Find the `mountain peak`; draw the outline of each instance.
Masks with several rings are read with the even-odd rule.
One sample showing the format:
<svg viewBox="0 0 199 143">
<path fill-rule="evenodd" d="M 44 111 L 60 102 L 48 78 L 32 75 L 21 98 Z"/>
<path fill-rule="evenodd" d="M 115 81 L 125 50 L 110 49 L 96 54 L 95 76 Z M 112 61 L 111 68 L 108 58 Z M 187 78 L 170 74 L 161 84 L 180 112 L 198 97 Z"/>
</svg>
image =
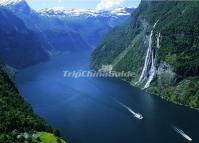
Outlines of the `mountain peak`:
<svg viewBox="0 0 199 143">
<path fill-rule="evenodd" d="M 74 9 L 68 10 L 63 7 L 55 7 L 53 8 L 49 8 L 40 10 L 39 13 L 43 15 L 52 16 L 79 16 L 83 15 L 92 16 L 105 16 L 103 17 L 112 16 L 110 15 L 115 16 L 126 16 L 131 14 L 133 10 L 133 8 L 117 8 L 110 10 L 105 10 L 89 9 Z"/>
<path fill-rule="evenodd" d="M 13 12 L 15 13 L 19 13 L 23 14 L 28 13 L 32 13 L 33 10 L 30 8 L 26 1 L 27 0 L 0 0 L 0 6 L 6 7 L 7 8 Z"/>
<path fill-rule="evenodd" d="M 120 7 L 118 8 L 112 9 L 111 12 L 112 14 L 121 15 L 130 15 L 132 13 L 133 9 L 133 8 Z"/>
<path fill-rule="evenodd" d="M 22 3 L 26 3 L 26 1 L 24 0 L 0 0 L 0 5 L 6 6 L 7 5 L 16 5 Z"/>
<path fill-rule="evenodd" d="M 53 8 L 49 8 L 55 11 L 64 11 L 66 9 L 63 7 L 51 7 Z"/>
</svg>

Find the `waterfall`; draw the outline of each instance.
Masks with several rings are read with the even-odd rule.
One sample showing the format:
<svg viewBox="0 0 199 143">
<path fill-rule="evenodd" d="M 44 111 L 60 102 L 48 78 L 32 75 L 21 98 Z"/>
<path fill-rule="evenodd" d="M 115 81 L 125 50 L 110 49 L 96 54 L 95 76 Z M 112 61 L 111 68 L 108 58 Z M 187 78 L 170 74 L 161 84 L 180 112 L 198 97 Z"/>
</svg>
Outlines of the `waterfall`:
<svg viewBox="0 0 199 143">
<path fill-rule="evenodd" d="M 144 65 L 141 75 L 139 79 L 139 82 L 143 82 L 141 81 L 145 80 L 147 74 L 147 70 L 151 59 L 151 55 L 150 57 L 152 49 L 152 41 L 153 31 L 152 29 L 149 39 L 149 45 L 147 50 L 147 54 L 145 58 L 145 62 Z"/>
<path fill-rule="evenodd" d="M 144 87 L 144 89 L 149 87 L 151 82 L 153 79 L 155 75 L 156 69 L 155 70 L 154 56 L 154 52 L 152 52 L 151 57 L 152 61 L 151 64 L 151 68 L 149 72 L 149 77 Z"/>
<path fill-rule="evenodd" d="M 150 75 L 144 87 L 144 89 L 149 87 L 151 82 L 153 79 L 156 73 L 155 62 L 155 55 L 154 57 L 155 50 L 153 51 L 152 52 L 151 59 L 152 57 L 151 67 L 149 75 Z M 157 49 L 161 48 L 160 47 L 160 33 L 158 33 L 157 39 L 156 44 L 157 42 Z"/>
<path fill-rule="evenodd" d="M 160 47 L 160 38 L 161 34 L 159 33 L 158 32 L 157 41 L 157 46 L 158 50 Z"/>
<path fill-rule="evenodd" d="M 155 65 L 155 49 L 152 48 L 153 40 L 152 41 L 153 36 L 153 32 L 158 22 L 158 20 L 153 26 L 153 28 L 150 34 L 149 39 L 149 43 L 146 56 L 145 59 L 145 61 L 143 69 L 141 75 L 139 79 L 139 83 L 140 81 L 141 83 L 145 81 L 147 78 L 147 81 L 144 87 L 144 88 L 148 88 L 155 75 L 156 70 Z M 157 47 L 159 47 L 159 37 L 157 40 Z M 160 37 L 160 34 L 157 36 Z"/>
</svg>

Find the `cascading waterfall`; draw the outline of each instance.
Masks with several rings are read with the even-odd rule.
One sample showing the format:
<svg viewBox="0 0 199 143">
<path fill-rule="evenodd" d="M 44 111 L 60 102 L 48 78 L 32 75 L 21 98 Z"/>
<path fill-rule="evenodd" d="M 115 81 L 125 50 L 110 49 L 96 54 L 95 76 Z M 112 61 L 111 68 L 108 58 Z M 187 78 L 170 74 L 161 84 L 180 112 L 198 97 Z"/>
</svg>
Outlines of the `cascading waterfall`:
<svg viewBox="0 0 199 143">
<path fill-rule="evenodd" d="M 157 40 L 157 46 L 158 50 L 160 47 L 160 39 L 161 35 L 162 34 L 158 33 Z"/>
<path fill-rule="evenodd" d="M 155 54 L 155 50 L 153 50 L 152 53 L 152 58 L 151 67 L 149 75 L 150 75 L 144 87 L 144 88 L 148 88 L 150 85 L 150 84 L 152 81 L 156 73 L 155 62 L 155 58 L 156 60 L 155 56 L 154 52 Z M 160 47 L 160 33 L 158 33 L 157 39 L 156 43 L 157 41 L 157 49 L 161 48 Z"/>
<path fill-rule="evenodd" d="M 150 62 L 151 58 L 150 60 L 151 56 L 150 57 L 151 53 L 152 48 L 151 50 L 152 43 L 152 39 L 153 31 L 152 29 L 149 39 L 149 46 L 147 50 L 147 54 L 145 58 L 145 61 L 143 69 L 141 75 L 139 79 L 139 82 L 141 82 L 145 80 L 147 72 L 148 66 Z"/>
<path fill-rule="evenodd" d="M 149 45 L 147 50 L 147 54 L 146 54 L 144 66 L 140 77 L 139 79 L 139 83 L 140 81 L 141 83 L 145 81 L 147 78 L 147 81 L 144 87 L 144 88 L 148 88 L 150 85 L 150 84 L 154 77 L 156 72 L 155 63 L 155 49 L 152 48 L 153 40 L 152 41 L 153 33 L 153 32 L 158 22 L 158 20 L 153 26 L 153 28 L 150 34 L 149 41 Z M 160 32 L 157 39 L 157 48 L 160 47 L 159 44 Z"/>
</svg>

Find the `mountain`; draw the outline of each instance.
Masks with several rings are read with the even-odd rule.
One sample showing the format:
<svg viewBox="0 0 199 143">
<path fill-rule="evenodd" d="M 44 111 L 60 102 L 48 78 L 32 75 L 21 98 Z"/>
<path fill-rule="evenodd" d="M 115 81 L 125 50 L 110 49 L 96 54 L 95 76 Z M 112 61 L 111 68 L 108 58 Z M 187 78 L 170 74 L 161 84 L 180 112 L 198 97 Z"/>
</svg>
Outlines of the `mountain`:
<svg viewBox="0 0 199 143">
<path fill-rule="evenodd" d="M 199 41 L 198 37 L 199 29 L 199 21 L 197 17 L 199 16 L 199 2 L 185 2 L 179 1 L 173 2 L 163 1 L 165 2 L 149 1 L 142 1 L 138 8 L 133 12 L 129 20 L 109 32 L 105 37 L 101 43 L 92 54 L 92 61 L 91 65 L 95 70 L 100 69 L 102 65 L 113 65 L 113 69 L 116 71 L 130 71 L 136 75 L 132 78 L 122 78 L 131 84 L 138 87 L 143 88 L 150 93 L 158 95 L 167 100 L 180 104 L 195 108 L 199 108 L 199 63 Z"/>
<path fill-rule="evenodd" d="M 11 11 L 22 20 L 29 29 L 34 30 L 32 29 L 37 29 L 35 24 L 39 22 L 39 18 L 35 11 L 29 7 L 29 6 L 25 0 L 1 0 L 0 2 L 0 6 L 5 8 Z"/>
<path fill-rule="evenodd" d="M 0 10 L 0 57 L 0 61 L 11 66 L 15 68 L 22 68 L 35 64 L 37 64 L 48 59 L 48 55 L 43 48 L 44 46 L 42 42 L 33 31 L 29 30 L 21 20 L 9 11 L 1 7 Z"/>
<path fill-rule="evenodd" d="M 37 33 L 37 37 L 42 41 L 45 46 L 44 47 L 45 50 L 52 55 L 62 52 L 71 51 L 75 51 L 80 50 L 78 49 L 85 50 L 90 49 L 89 45 L 86 43 L 78 33 L 64 26 L 63 25 L 59 31 L 58 31 L 54 29 L 50 29 L 53 27 L 46 28 L 46 27 L 51 20 L 45 20 L 41 18 L 40 14 L 29 6 L 25 0 L 5 0 L 0 2 L 0 6 L 4 7 L 10 11 L 24 22 L 27 28 Z M 80 42 L 80 46 L 76 44 Z M 60 40 L 57 40 L 59 36 Z M 64 36 L 62 37 L 60 39 L 60 36 Z M 49 35 L 49 34 L 53 34 L 54 35 Z M 70 37 L 70 39 L 67 38 Z"/>
<path fill-rule="evenodd" d="M 85 9 L 79 9 L 67 10 L 63 8 L 55 7 L 57 8 L 51 8 L 45 9 L 38 11 L 33 10 L 27 3 L 25 0 L 0 0 L 0 6 L 1 6 L 9 10 L 23 21 L 28 28 L 36 33 L 41 40 L 46 46 L 43 48 L 52 55 L 62 52 L 69 51 L 73 51 L 86 50 L 91 49 L 91 47 L 95 48 L 105 34 L 107 32 L 114 27 L 119 24 L 120 24 L 128 18 L 133 9 L 129 8 L 120 8 L 114 9 L 110 11 L 104 11 Z"/>
<path fill-rule="evenodd" d="M 3 143 L 9 143 L 13 142 L 17 143 L 28 142 L 42 141 L 42 142 L 46 143 L 46 138 L 43 138 L 46 136 L 53 135 L 55 141 L 61 140 L 58 142 L 60 143 L 66 143 L 61 139 L 52 134 L 54 134 L 58 135 L 56 130 L 51 128 L 44 120 L 34 113 L 30 105 L 25 102 L 25 101 L 20 95 L 18 91 L 13 83 L 10 79 L 8 75 L 5 71 L 5 67 L 1 65 L 0 68 L 0 94 L 1 92 L 0 99 L 0 115 L 1 113 L 0 120 L 1 124 L 0 125 L 0 142 Z"/>
<path fill-rule="evenodd" d="M 128 18 L 133 9 L 127 8 L 118 8 L 111 11 L 103 11 L 93 10 L 79 9 L 67 10 L 58 8 L 48 9 L 37 11 L 33 10 L 27 3 L 25 0 L 2 0 L 0 3 L 0 7 L 3 11 L 7 10 L 6 15 L 2 15 L 2 24 L 1 28 L 2 36 L 2 44 L 3 48 L 1 50 L 2 61 L 7 64 L 16 68 L 21 68 L 29 66 L 29 65 L 38 63 L 47 59 L 48 55 L 53 55 L 58 54 L 64 52 L 74 52 L 91 49 L 91 47 L 96 47 L 96 46 L 105 34 L 105 33 Z M 6 21 L 8 23 L 7 27 L 9 27 L 7 31 L 3 25 Z M 16 44 L 16 48 L 12 48 L 13 52 L 6 47 L 13 47 Z M 15 34 L 7 35 L 8 31 Z M 33 55 L 31 59 L 30 56 L 33 52 L 34 56 Z M 27 45 L 29 45 L 30 49 L 26 48 Z M 9 53 L 12 56 L 5 56 Z M 23 60 L 27 58 L 31 60 Z M 10 36 L 13 38 L 7 38 Z M 36 48 L 31 48 L 34 46 Z M 26 55 L 23 53 L 27 53 Z"/>
<path fill-rule="evenodd" d="M 25 0 L 4 0 L 0 2 L 0 6 L 2 6 L 13 12 L 16 16 L 23 20 L 26 26 L 31 30 L 37 33 L 40 38 L 47 45 L 44 47 L 51 55 L 58 53 L 66 51 L 71 51 L 86 50 L 96 47 L 96 46 L 105 34 L 107 32 L 114 27 L 119 24 L 120 24 L 128 18 L 133 9 L 129 8 L 120 8 L 114 9 L 110 11 L 104 11 L 84 9 L 80 9 L 66 10 L 63 8 L 59 8 L 59 7 L 40 10 L 41 11 L 36 11 L 30 8 L 30 7 Z"/>
<path fill-rule="evenodd" d="M 102 38 L 109 30 L 125 21 L 130 15 L 133 10 L 132 8 L 119 8 L 111 10 L 102 11 L 89 9 L 77 9 L 67 10 L 63 8 L 55 7 L 57 8 L 54 8 L 44 9 L 38 12 L 41 16 L 45 22 L 43 23 L 52 23 L 46 27 L 46 25 L 45 24 L 44 28 L 60 30 L 64 27 L 68 30 L 70 29 L 73 31 L 77 31 L 75 32 L 80 33 L 81 36 L 85 41 L 86 42 L 93 47 L 96 47 L 99 42 Z"/>
<path fill-rule="evenodd" d="M 25 0 L 1 0 L 0 2 L 0 6 L 9 8 L 10 9 L 15 13 L 22 13 L 20 14 L 25 13 L 23 14 L 27 13 L 30 14 L 34 14 L 34 10 L 32 10 L 26 2 Z"/>
<path fill-rule="evenodd" d="M 78 9 L 66 10 L 65 8 L 61 7 L 55 7 L 53 8 L 49 8 L 40 10 L 39 13 L 43 15 L 49 16 L 49 17 L 53 16 L 68 17 L 77 17 L 81 16 L 90 17 L 95 17 L 99 16 L 104 17 L 118 17 L 122 16 L 129 15 L 131 14 L 133 9 L 131 8 L 117 8 L 110 10 L 104 10 L 88 9 Z"/>
</svg>

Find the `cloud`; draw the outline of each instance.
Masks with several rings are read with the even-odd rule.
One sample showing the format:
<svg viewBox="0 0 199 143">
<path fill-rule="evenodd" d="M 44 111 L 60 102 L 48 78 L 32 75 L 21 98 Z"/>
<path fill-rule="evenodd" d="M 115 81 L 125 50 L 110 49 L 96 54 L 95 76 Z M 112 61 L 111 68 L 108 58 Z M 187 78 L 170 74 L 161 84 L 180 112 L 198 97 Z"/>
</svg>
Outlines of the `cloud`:
<svg viewBox="0 0 199 143">
<path fill-rule="evenodd" d="M 107 9 L 111 9 L 115 7 L 117 7 L 121 5 L 122 5 L 125 0 L 101 0 L 99 4 L 97 4 L 96 9 L 100 10 Z"/>
</svg>

